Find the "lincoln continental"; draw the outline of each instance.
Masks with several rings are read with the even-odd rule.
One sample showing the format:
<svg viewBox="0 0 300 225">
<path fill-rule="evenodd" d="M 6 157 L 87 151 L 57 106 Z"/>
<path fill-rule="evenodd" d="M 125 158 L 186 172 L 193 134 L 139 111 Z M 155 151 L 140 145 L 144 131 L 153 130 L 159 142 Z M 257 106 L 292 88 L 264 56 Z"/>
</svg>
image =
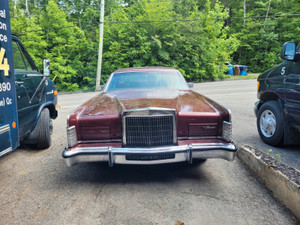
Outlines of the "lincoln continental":
<svg viewBox="0 0 300 225">
<path fill-rule="evenodd" d="M 230 161 L 234 159 L 237 148 L 232 141 L 232 127 L 230 111 L 212 100 L 190 89 L 191 84 L 186 83 L 185 79 L 178 70 L 172 68 L 158 67 L 147 67 L 143 68 L 129 68 L 117 70 L 111 74 L 102 92 L 79 107 L 67 117 L 67 136 L 68 146 L 63 152 L 63 157 L 68 167 L 79 163 L 96 162 L 108 162 L 109 167 L 115 164 L 139 164 L 146 165 L 184 162 L 191 163 L 195 160 L 199 161 L 211 158 L 220 158 Z"/>
</svg>

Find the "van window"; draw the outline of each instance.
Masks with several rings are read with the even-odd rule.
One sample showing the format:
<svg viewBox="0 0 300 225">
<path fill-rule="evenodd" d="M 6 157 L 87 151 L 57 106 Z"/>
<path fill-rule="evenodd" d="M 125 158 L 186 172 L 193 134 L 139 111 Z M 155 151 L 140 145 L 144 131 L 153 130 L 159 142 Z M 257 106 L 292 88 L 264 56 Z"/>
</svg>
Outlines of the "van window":
<svg viewBox="0 0 300 225">
<path fill-rule="evenodd" d="M 17 42 L 15 41 L 12 42 L 13 51 L 14 69 L 17 70 L 30 70 L 32 71 L 33 69 L 29 62 L 28 61 L 25 55 L 20 48 Z"/>
</svg>

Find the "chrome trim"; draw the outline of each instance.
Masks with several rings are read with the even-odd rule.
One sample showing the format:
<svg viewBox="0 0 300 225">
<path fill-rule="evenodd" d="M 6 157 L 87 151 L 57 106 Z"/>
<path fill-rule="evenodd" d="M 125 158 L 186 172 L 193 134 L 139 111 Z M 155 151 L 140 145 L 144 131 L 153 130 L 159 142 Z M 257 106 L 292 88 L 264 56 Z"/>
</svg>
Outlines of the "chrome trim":
<svg viewBox="0 0 300 225">
<path fill-rule="evenodd" d="M 122 141 L 123 145 L 127 146 L 126 145 L 127 143 L 126 134 L 126 125 L 125 116 L 122 116 Z"/>
<path fill-rule="evenodd" d="M 172 146 L 152 148 L 114 148 L 110 146 L 104 147 L 81 147 L 70 149 L 65 149 L 62 154 L 62 155 L 68 167 L 72 166 L 79 163 L 90 162 L 108 162 L 110 167 L 116 164 L 136 164 L 149 165 L 170 163 L 181 162 L 187 162 L 191 163 L 193 159 L 197 159 L 220 158 L 230 161 L 234 160 L 235 154 L 237 147 L 232 143 L 196 143 L 194 144 L 178 146 Z M 145 161 L 141 160 L 126 160 L 126 155 L 139 154 L 149 155 L 158 154 L 169 154 L 171 153 L 175 154 L 175 158 L 171 159 L 161 159 Z"/>
<path fill-rule="evenodd" d="M 113 76 L 115 73 L 111 73 L 105 85 L 105 87 L 103 91 L 104 92 L 106 92 L 107 89 Z"/>
<path fill-rule="evenodd" d="M 197 140 L 201 139 L 199 140 L 208 139 L 222 139 L 222 137 L 218 136 L 203 136 L 199 137 L 195 136 L 196 137 L 178 137 L 178 140 Z"/>
<path fill-rule="evenodd" d="M 118 143 L 122 142 L 122 139 L 107 139 L 105 140 L 96 140 L 82 141 L 78 141 L 78 144 L 95 143 L 101 143 L 114 142 Z"/>
<path fill-rule="evenodd" d="M 224 108 L 228 110 L 229 114 L 229 121 L 228 122 L 232 123 L 231 117 L 232 113 L 231 115 L 231 110 L 225 107 Z"/>
<path fill-rule="evenodd" d="M 137 108 L 129 110 L 125 110 L 122 112 L 126 114 L 126 115 L 128 114 L 135 115 L 141 115 L 137 113 L 138 114 L 135 114 L 135 112 L 148 111 L 150 114 L 150 111 L 157 111 L 168 112 L 172 112 L 176 110 L 174 109 L 167 108 L 155 107 L 148 107 L 144 108 Z"/>
<path fill-rule="evenodd" d="M 122 130 L 123 144 L 125 147 L 127 143 L 126 138 L 126 123 L 125 121 L 126 117 L 137 117 L 135 116 L 142 117 L 162 116 L 173 116 L 173 144 L 177 144 L 177 140 L 176 111 L 175 109 L 166 108 L 154 107 L 147 107 L 145 108 L 139 108 L 128 110 L 124 110 L 122 116 L 122 125 L 123 129 Z"/>
<path fill-rule="evenodd" d="M 0 128 L 0 134 L 2 134 L 10 131 L 10 127 L 7 123 L 7 125 L 5 125 L 1 127 Z"/>
<path fill-rule="evenodd" d="M 215 129 L 218 127 L 216 126 L 203 125 L 202 127 L 204 130 L 208 130 Z"/>
<path fill-rule="evenodd" d="M 39 74 L 27 74 L 24 76 L 29 77 L 42 77 L 45 75 Z"/>
<path fill-rule="evenodd" d="M 105 85 L 105 87 L 103 91 L 103 92 L 107 92 L 108 86 L 109 86 L 112 79 L 114 75 L 120 73 L 115 71 L 112 73 L 111 73 Z M 170 69 L 173 69 L 178 73 L 180 78 L 181 78 L 182 83 L 186 86 L 186 89 L 181 89 L 184 90 L 190 90 L 190 88 L 184 77 L 180 72 L 180 71 L 177 70 L 173 68 Z M 140 71 L 130 71 L 130 73 L 137 73 Z M 164 69 L 162 66 L 162 70 Z M 151 67 L 148 68 L 151 69 Z"/>
<path fill-rule="evenodd" d="M 13 150 L 12 147 L 10 147 L 0 152 L 0 157 L 4 155 L 4 154 L 8 154 L 7 153 L 12 151 Z"/>
</svg>

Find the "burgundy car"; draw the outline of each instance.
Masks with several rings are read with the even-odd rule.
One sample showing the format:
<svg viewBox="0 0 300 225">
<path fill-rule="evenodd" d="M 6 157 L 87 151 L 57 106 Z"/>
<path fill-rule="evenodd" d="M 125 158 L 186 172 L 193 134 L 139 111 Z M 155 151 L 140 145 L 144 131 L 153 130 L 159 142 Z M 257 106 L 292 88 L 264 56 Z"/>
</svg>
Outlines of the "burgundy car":
<svg viewBox="0 0 300 225">
<path fill-rule="evenodd" d="M 63 151 L 63 156 L 67 165 L 71 166 L 82 162 L 108 162 L 109 166 L 116 164 L 160 164 L 186 161 L 191 164 L 194 159 L 220 158 L 233 161 L 237 149 L 231 140 L 232 127 L 230 111 L 217 103 L 191 90 L 183 77 L 178 70 L 172 68 L 152 67 L 145 68 L 130 68 L 117 70 L 111 74 L 103 91 L 98 95 L 79 107 L 68 116 L 67 127 L 68 148 Z"/>
</svg>

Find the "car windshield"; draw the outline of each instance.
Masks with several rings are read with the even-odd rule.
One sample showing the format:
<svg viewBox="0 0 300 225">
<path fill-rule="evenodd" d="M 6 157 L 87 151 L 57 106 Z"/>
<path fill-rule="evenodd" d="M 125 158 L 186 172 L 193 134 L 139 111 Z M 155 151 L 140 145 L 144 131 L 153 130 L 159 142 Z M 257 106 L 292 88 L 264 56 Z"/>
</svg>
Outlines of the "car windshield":
<svg viewBox="0 0 300 225">
<path fill-rule="evenodd" d="M 107 92 L 111 91 L 115 91 L 127 89 L 174 89 L 187 90 L 188 88 L 184 80 L 180 74 L 176 71 L 144 71 L 140 72 L 131 72 L 117 73 L 113 74 L 111 79 L 106 90 Z"/>
</svg>

